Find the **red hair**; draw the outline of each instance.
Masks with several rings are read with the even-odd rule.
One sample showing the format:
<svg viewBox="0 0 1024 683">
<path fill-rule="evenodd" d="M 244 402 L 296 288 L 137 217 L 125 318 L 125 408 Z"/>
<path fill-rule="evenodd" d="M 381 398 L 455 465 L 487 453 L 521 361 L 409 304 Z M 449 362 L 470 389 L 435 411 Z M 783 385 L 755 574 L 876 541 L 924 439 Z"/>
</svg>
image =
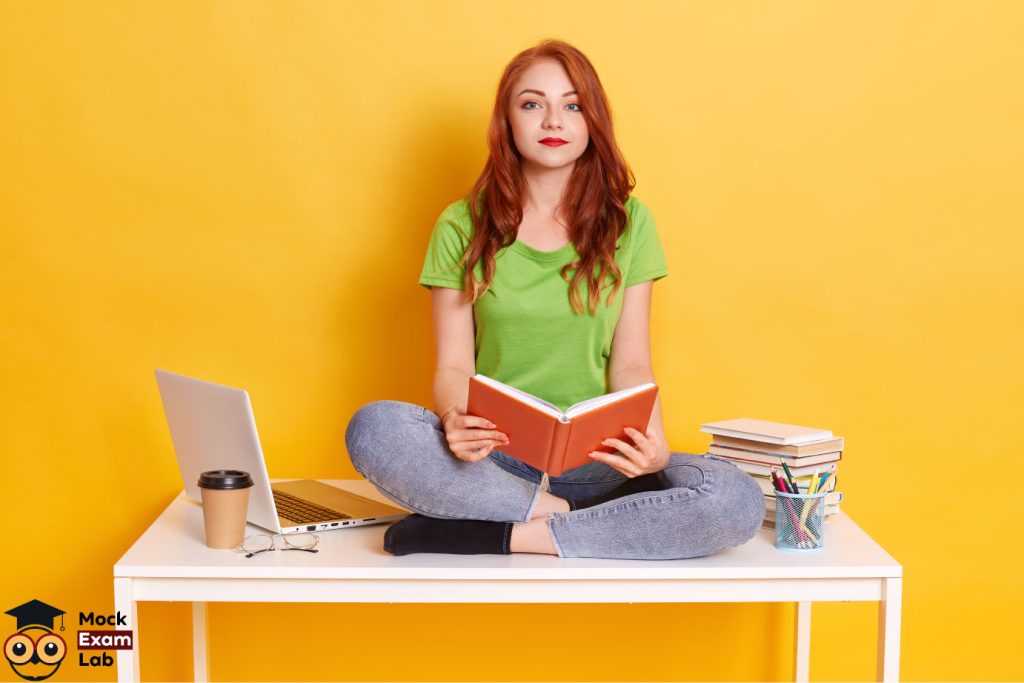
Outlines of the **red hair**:
<svg viewBox="0 0 1024 683">
<path fill-rule="evenodd" d="M 499 83 L 488 135 L 489 159 L 467 197 L 475 231 L 459 265 L 466 264 L 465 279 L 466 299 L 475 302 L 492 285 L 496 251 L 515 242 L 523 216 L 524 181 L 508 115 L 512 89 L 523 71 L 540 58 L 556 59 L 566 71 L 576 91 L 589 134 L 589 145 L 577 160 L 562 199 L 562 212 L 567 220 L 568 235 L 579 255 L 579 259 L 563 267 L 560 276 L 570 284 L 569 299 L 574 312 L 579 313 L 582 307 L 578 290 L 581 282 L 586 281 L 589 312 L 596 312 L 602 288 L 611 287 L 607 303 L 611 304 L 621 285 L 621 272 L 614 260 L 617 240 L 625 231 L 628 219 L 624 204 L 636 182 L 615 141 L 610 110 L 603 87 L 593 66 L 582 52 L 563 41 L 546 40 L 517 54 L 506 67 Z M 483 281 L 477 281 L 473 269 L 482 262 Z"/>
</svg>

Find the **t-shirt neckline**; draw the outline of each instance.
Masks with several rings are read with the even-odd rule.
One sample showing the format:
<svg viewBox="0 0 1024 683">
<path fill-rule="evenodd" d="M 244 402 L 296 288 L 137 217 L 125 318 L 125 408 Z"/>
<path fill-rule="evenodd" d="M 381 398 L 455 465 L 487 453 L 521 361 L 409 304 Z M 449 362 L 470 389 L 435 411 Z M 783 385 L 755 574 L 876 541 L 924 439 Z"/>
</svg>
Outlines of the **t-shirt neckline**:
<svg viewBox="0 0 1024 683">
<path fill-rule="evenodd" d="M 533 248 L 517 239 L 512 243 L 511 248 L 521 254 L 536 261 L 546 262 L 562 260 L 574 251 L 574 245 L 571 240 L 558 249 L 551 251 L 543 251 Z"/>
</svg>

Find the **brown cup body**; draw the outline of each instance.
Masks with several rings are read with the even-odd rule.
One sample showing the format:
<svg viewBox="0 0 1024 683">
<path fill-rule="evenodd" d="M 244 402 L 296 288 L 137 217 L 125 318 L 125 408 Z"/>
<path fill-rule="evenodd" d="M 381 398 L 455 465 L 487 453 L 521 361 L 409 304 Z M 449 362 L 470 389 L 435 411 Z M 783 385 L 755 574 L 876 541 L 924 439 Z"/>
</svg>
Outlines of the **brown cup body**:
<svg viewBox="0 0 1024 683">
<path fill-rule="evenodd" d="M 224 549 L 236 547 L 244 539 L 249 498 L 251 489 L 247 487 L 238 489 L 220 489 L 200 488 L 202 499 L 206 544 L 210 548 Z"/>
</svg>

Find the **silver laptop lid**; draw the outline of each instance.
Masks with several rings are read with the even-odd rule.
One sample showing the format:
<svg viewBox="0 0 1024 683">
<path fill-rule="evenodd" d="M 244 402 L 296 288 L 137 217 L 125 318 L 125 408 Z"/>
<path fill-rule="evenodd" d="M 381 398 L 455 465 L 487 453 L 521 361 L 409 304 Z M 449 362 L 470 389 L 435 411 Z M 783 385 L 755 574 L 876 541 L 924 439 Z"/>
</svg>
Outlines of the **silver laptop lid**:
<svg viewBox="0 0 1024 683">
<path fill-rule="evenodd" d="M 156 377 L 187 497 L 197 500 L 201 499 L 197 482 L 202 471 L 218 469 L 236 469 L 249 472 L 254 482 L 250 495 L 248 521 L 278 533 L 281 529 L 259 440 L 249 397 L 246 391 L 157 369 Z"/>
</svg>

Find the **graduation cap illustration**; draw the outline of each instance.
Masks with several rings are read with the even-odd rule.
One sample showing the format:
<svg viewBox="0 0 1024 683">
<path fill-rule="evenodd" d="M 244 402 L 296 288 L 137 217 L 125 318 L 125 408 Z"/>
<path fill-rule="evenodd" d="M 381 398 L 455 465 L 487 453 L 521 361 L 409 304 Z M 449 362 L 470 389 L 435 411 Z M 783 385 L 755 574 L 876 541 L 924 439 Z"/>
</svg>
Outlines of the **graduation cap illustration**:
<svg viewBox="0 0 1024 683">
<path fill-rule="evenodd" d="M 40 681 L 48 679 L 56 673 L 67 654 L 67 644 L 61 636 L 53 631 L 54 621 L 58 616 L 62 617 L 60 629 L 64 630 L 63 619 L 64 611 L 38 600 L 34 599 L 5 612 L 17 620 L 18 631 L 7 638 L 4 647 L 4 656 L 12 669 L 20 678 L 31 681 Z"/>
<path fill-rule="evenodd" d="M 65 630 L 63 619 L 64 611 L 38 600 L 34 599 L 5 612 L 7 614 L 13 616 L 17 619 L 17 630 L 32 625 L 38 625 L 52 630 L 54 621 L 59 615 L 61 619 L 60 631 Z"/>
</svg>

